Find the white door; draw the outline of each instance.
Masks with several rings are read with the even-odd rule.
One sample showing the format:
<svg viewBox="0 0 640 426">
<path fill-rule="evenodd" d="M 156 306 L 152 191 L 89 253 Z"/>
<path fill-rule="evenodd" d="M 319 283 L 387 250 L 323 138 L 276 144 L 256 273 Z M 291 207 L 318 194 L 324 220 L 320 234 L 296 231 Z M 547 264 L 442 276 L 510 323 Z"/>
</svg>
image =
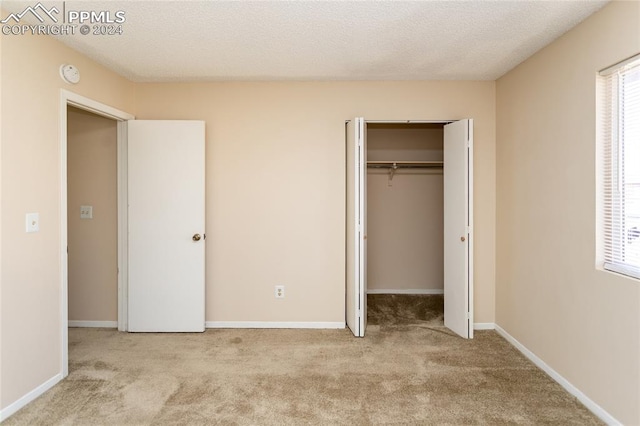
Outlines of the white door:
<svg viewBox="0 0 640 426">
<path fill-rule="evenodd" d="M 205 244 L 204 240 L 205 224 L 205 164 L 204 121 L 154 121 L 136 120 L 128 122 L 128 183 L 129 259 L 128 318 L 129 332 L 203 332 L 205 324 Z"/>
<path fill-rule="evenodd" d="M 444 286 L 444 325 L 464 338 L 473 338 L 472 247 L 472 171 L 473 119 L 456 121 L 444 127 Z"/>
<path fill-rule="evenodd" d="M 346 323 L 356 337 L 364 337 L 367 316 L 366 305 L 367 280 L 366 273 L 366 247 L 367 243 L 366 230 L 366 152 L 366 124 L 363 118 L 356 118 L 348 123 L 346 131 L 347 147 L 347 252 L 346 303 Z"/>
</svg>

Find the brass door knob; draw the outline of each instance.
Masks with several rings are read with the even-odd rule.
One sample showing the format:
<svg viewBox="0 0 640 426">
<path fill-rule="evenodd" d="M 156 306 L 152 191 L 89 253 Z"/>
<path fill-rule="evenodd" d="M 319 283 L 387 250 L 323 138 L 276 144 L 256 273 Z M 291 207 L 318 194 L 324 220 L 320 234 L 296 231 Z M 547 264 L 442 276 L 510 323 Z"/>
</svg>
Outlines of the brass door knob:
<svg viewBox="0 0 640 426">
<path fill-rule="evenodd" d="M 201 238 L 200 234 L 194 234 L 192 238 L 194 242 L 195 241 L 199 241 Z"/>
<path fill-rule="evenodd" d="M 460 239 L 463 243 L 466 239 L 463 235 Z"/>
</svg>

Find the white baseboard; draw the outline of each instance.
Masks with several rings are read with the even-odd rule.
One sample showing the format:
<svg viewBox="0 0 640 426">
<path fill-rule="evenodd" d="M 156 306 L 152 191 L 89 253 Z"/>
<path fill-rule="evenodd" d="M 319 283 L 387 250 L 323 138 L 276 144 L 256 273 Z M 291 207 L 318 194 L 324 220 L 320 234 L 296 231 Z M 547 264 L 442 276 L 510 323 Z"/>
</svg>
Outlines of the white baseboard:
<svg viewBox="0 0 640 426">
<path fill-rule="evenodd" d="M 341 329 L 346 327 L 345 322 L 273 322 L 251 321 L 207 321 L 205 324 L 205 328 L 243 328 L 266 329 Z"/>
<path fill-rule="evenodd" d="M 118 321 L 88 321 L 68 320 L 68 327 L 74 327 L 93 328 L 118 328 Z"/>
<path fill-rule="evenodd" d="M 62 374 L 58 374 L 56 375 L 23 396 L 11 404 L 0 411 L 0 422 L 2 422 L 18 411 L 53 387 L 55 385 L 63 379 Z"/>
<path fill-rule="evenodd" d="M 495 328 L 496 332 L 508 341 L 537 366 L 546 373 L 572 395 L 575 397 L 593 413 L 608 425 L 623 425 L 611 415 L 572 384 L 521 343 L 508 333 L 496 323 Z"/>
<path fill-rule="evenodd" d="M 439 295 L 444 294 L 444 289 L 368 289 L 366 294 L 396 294 L 419 295 Z"/>
<path fill-rule="evenodd" d="M 474 330 L 494 330 L 496 327 L 495 323 L 474 323 Z"/>
</svg>

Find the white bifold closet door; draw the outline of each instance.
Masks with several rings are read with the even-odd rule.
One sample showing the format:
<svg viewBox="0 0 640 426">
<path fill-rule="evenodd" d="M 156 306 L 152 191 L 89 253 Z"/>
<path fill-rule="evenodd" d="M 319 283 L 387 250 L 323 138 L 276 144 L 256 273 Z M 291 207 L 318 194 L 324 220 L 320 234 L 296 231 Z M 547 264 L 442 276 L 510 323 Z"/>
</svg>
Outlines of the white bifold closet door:
<svg viewBox="0 0 640 426">
<path fill-rule="evenodd" d="M 366 302 L 367 284 L 366 246 L 367 242 L 366 212 L 367 174 L 366 156 L 367 152 L 366 139 L 366 124 L 364 118 L 356 118 L 347 124 L 347 231 L 347 252 L 346 303 L 346 323 L 356 337 L 364 337 L 367 318 Z"/>
<path fill-rule="evenodd" d="M 464 119 L 444 125 L 444 272 L 445 326 L 465 338 L 473 338 L 473 248 L 472 244 L 473 166 L 473 119 Z M 364 118 L 356 118 L 348 123 L 346 131 L 347 147 L 347 205 L 346 294 L 346 323 L 356 337 L 363 337 L 365 333 L 367 309 L 366 303 L 367 283 L 367 242 L 366 157 L 367 153 L 366 124 Z"/>
<path fill-rule="evenodd" d="M 205 325 L 205 155 L 204 121 L 159 121 L 135 120 L 128 123 L 128 220 L 129 227 L 128 248 L 129 281 L 128 286 L 128 332 L 203 332 Z"/>
<path fill-rule="evenodd" d="M 473 338 L 472 245 L 471 237 L 472 213 L 472 158 L 473 136 L 473 120 L 468 119 L 454 122 L 444 126 L 444 167 L 443 171 L 444 179 L 444 322 L 447 327 L 464 338 Z"/>
</svg>

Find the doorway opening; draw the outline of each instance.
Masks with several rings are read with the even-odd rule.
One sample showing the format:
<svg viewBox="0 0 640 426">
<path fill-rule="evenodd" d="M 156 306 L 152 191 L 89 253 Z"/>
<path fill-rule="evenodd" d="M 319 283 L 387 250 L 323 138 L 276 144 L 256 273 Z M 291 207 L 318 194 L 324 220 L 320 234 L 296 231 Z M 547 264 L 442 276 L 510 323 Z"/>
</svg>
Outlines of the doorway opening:
<svg viewBox="0 0 640 426">
<path fill-rule="evenodd" d="M 444 214 L 443 157 L 444 123 L 367 123 L 367 252 L 367 323 L 371 325 L 394 325 L 418 323 L 435 327 L 444 325 Z"/>
<path fill-rule="evenodd" d="M 116 121 L 117 133 L 117 173 L 117 281 L 118 285 L 117 296 L 118 307 L 117 324 L 119 330 L 123 331 L 127 329 L 127 305 L 126 301 L 127 287 L 127 211 L 126 207 L 127 193 L 126 177 L 127 173 L 127 154 L 126 121 L 135 119 L 133 115 L 85 97 L 63 89 L 60 93 L 59 113 L 60 181 L 60 282 L 61 293 L 60 306 L 61 372 L 63 377 L 68 376 L 68 338 L 69 316 L 69 240 L 68 219 L 69 215 L 68 206 L 69 200 L 67 182 L 69 177 L 68 172 L 68 124 L 69 106 L 74 108 Z"/>
<path fill-rule="evenodd" d="M 118 261 L 117 158 L 117 121 L 67 105 L 67 177 L 68 273 L 68 327 L 89 327 L 118 328 Z"/>
</svg>

